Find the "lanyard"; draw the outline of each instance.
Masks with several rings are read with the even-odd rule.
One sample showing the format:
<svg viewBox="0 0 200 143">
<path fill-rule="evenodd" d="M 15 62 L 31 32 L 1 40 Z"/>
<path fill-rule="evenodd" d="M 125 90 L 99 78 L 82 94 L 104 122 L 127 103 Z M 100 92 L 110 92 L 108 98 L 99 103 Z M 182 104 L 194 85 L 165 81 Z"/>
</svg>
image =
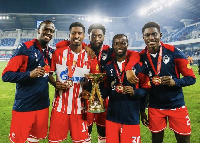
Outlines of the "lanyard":
<svg viewBox="0 0 200 143">
<path fill-rule="evenodd" d="M 117 64 L 115 60 L 114 62 L 114 66 L 118 79 L 119 83 L 122 84 L 124 79 L 125 71 L 125 67 L 124 69 L 122 65 L 122 73 L 121 75 Z M 126 58 L 125 63 L 124 67 L 125 65 L 126 67 L 127 60 Z"/>
<path fill-rule="evenodd" d="M 68 59 L 68 74 L 69 78 L 72 78 L 73 75 L 76 67 L 77 67 L 78 61 L 81 61 L 82 63 L 82 48 L 78 56 L 77 61 L 74 66 L 73 65 L 73 59 L 74 59 L 70 48 L 68 48 L 68 57 L 67 55 Z M 73 68 L 71 67 L 73 66 Z"/>
<path fill-rule="evenodd" d="M 47 56 L 49 53 L 48 47 L 47 46 L 46 51 L 45 56 L 44 56 L 41 46 L 38 41 L 37 38 L 35 41 L 38 48 L 39 48 L 40 52 L 42 55 L 44 61 L 46 65 L 48 65 L 48 61 Z M 46 57 L 46 58 L 45 59 L 45 57 Z"/>
<path fill-rule="evenodd" d="M 161 45 L 160 50 L 157 63 L 157 70 L 156 70 L 151 58 L 150 54 L 148 50 L 146 51 L 147 57 L 153 70 L 155 73 L 155 75 L 159 75 L 160 73 L 161 68 L 162 54 L 162 47 Z"/>
</svg>

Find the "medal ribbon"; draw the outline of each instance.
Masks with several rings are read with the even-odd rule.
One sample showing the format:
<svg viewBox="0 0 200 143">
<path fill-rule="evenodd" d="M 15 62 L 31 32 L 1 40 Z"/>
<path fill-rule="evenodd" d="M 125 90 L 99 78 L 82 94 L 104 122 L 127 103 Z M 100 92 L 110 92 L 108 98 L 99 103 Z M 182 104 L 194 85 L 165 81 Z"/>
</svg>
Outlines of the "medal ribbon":
<svg viewBox="0 0 200 143">
<path fill-rule="evenodd" d="M 147 57 L 154 72 L 156 73 L 154 74 L 158 76 L 160 72 L 161 68 L 162 54 L 162 47 L 161 45 L 160 50 L 157 63 L 157 70 L 156 70 L 151 58 L 149 51 L 147 49 Z"/>
<path fill-rule="evenodd" d="M 78 61 L 82 61 L 82 48 L 78 56 L 77 61 L 74 66 L 73 65 L 73 57 L 70 47 L 68 50 L 68 57 L 67 55 L 68 59 L 68 74 L 69 78 L 72 78 L 73 75 L 76 67 L 77 67 Z M 73 66 L 73 68 L 71 67 Z"/>
<path fill-rule="evenodd" d="M 46 53 L 44 57 L 43 51 L 40 44 L 39 44 L 38 40 L 35 40 L 36 44 L 40 51 L 42 55 L 44 61 L 46 65 L 48 65 L 48 61 L 47 56 L 49 53 L 48 46 L 46 49 Z M 46 57 L 46 58 L 45 59 L 45 57 Z"/>
<path fill-rule="evenodd" d="M 125 72 L 125 68 L 124 68 L 127 62 L 127 58 L 125 61 L 125 64 L 122 68 L 122 77 L 121 75 L 117 64 L 115 60 L 114 65 L 115 69 L 118 79 L 119 83 L 122 84 L 124 79 Z"/>
</svg>

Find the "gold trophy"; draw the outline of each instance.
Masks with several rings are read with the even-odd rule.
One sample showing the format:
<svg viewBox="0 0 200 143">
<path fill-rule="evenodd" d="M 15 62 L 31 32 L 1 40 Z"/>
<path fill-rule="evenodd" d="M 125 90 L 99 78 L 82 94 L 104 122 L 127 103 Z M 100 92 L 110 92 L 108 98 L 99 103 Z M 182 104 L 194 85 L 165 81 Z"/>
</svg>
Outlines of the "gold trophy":
<svg viewBox="0 0 200 143">
<path fill-rule="evenodd" d="M 89 101 L 88 113 L 89 112 L 94 113 L 100 113 L 105 111 L 105 109 L 103 104 L 103 100 L 101 96 L 101 93 L 99 87 L 99 82 L 103 81 L 103 77 L 105 76 L 105 73 L 93 73 L 95 74 L 89 73 L 91 74 L 85 74 L 86 78 L 92 82 L 92 90 L 90 94 Z"/>
</svg>

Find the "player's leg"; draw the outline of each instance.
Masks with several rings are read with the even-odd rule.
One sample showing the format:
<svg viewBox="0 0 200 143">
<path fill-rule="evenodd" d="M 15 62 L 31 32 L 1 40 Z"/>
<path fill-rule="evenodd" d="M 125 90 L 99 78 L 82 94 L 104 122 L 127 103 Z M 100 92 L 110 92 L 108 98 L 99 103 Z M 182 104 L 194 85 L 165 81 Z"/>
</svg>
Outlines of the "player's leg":
<svg viewBox="0 0 200 143">
<path fill-rule="evenodd" d="M 122 125 L 121 128 L 120 139 L 120 143 L 141 143 L 140 128 L 139 124 L 137 125 Z"/>
<path fill-rule="evenodd" d="M 106 143 L 105 127 L 106 117 L 106 111 L 104 112 L 95 114 L 95 122 L 97 125 L 98 139 L 98 143 Z"/>
<path fill-rule="evenodd" d="M 175 134 L 175 138 L 176 136 L 177 143 L 190 143 L 190 135 L 180 135 L 176 133 Z"/>
<path fill-rule="evenodd" d="M 14 143 L 22 142 L 26 142 L 27 138 L 29 137 L 29 133 L 32 127 L 32 125 L 34 122 L 35 114 L 34 114 L 35 112 L 34 111 L 30 112 L 18 112 L 13 110 L 12 113 L 12 117 L 10 131 L 9 138 L 11 142 L 16 142 Z"/>
<path fill-rule="evenodd" d="M 120 134 L 121 126 L 122 124 L 117 123 L 109 121 L 110 120 L 106 120 L 106 143 L 120 143 Z"/>
<path fill-rule="evenodd" d="M 70 127 L 69 120 L 69 116 L 71 116 L 63 113 L 62 113 L 55 111 L 57 110 L 52 110 L 51 115 L 50 121 L 49 134 L 49 143 L 58 143 L 63 140 L 67 139 L 67 135 Z"/>
<path fill-rule="evenodd" d="M 163 131 L 157 133 L 153 133 L 152 131 L 152 143 L 163 143 L 164 133 L 164 129 Z"/>
<path fill-rule="evenodd" d="M 35 117 L 34 125 L 33 123 L 32 128 L 30 132 L 29 138 L 27 138 L 27 141 L 30 143 L 35 143 L 39 142 L 40 139 L 43 139 L 47 137 L 48 127 L 48 122 L 49 112 L 49 108 L 46 108 L 41 110 L 35 111 L 36 116 Z"/>
<path fill-rule="evenodd" d="M 149 128 L 152 133 L 152 143 L 162 143 L 163 141 L 164 134 L 164 130 L 167 126 L 167 118 L 166 114 L 167 110 L 158 109 L 154 108 L 148 108 L 148 114 L 149 124 Z"/>
<path fill-rule="evenodd" d="M 98 139 L 98 143 L 106 143 L 106 139 L 105 130 L 105 126 L 101 126 L 97 125 Z"/>
<path fill-rule="evenodd" d="M 86 141 L 86 143 L 91 143 L 91 136 L 92 130 L 94 119 L 94 113 L 87 112 L 87 119 L 88 129 L 88 133 L 89 133 L 88 137 Z"/>
<path fill-rule="evenodd" d="M 188 116 L 188 111 L 186 106 L 184 106 L 179 108 L 173 109 L 172 108 L 169 112 L 169 125 L 170 129 L 174 131 L 175 132 L 175 136 L 178 143 L 189 143 L 190 141 L 191 128 L 189 114 Z"/>
<path fill-rule="evenodd" d="M 87 121 L 83 120 L 81 113 L 80 115 L 70 115 L 70 134 L 73 142 L 76 143 L 82 143 L 86 141 L 88 137 L 88 134 Z"/>
</svg>

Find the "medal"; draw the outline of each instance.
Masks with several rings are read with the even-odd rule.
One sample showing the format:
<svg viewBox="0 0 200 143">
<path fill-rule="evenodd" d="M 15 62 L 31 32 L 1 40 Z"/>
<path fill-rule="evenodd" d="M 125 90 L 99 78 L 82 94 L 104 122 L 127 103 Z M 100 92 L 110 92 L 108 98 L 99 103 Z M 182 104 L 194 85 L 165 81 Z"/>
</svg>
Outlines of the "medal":
<svg viewBox="0 0 200 143">
<path fill-rule="evenodd" d="M 72 87 L 73 85 L 73 81 L 71 79 L 67 79 L 65 82 L 68 88 Z"/>
<path fill-rule="evenodd" d="M 150 56 L 150 54 L 148 50 L 146 54 L 147 54 L 147 57 L 151 66 L 152 70 L 154 71 L 155 75 L 152 79 L 152 83 L 155 85 L 160 85 L 161 83 L 161 79 L 158 75 L 160 74 L 161 67 L 162 55 L 162 47 L 161 45 L 160 49 L 157 62 L 157 69 L 155 69 L 155 67 Z"/>
<path fill-rule="evenodd" d="M 156 85 L 160 85 L 161 83 L 161 78 L 158 76 L 154 76 L 152 79 L 153 84 Z"/>
<path fill-rule="evenodd" d="M 120 74 L 119 67 L 118 67 L 116 62 L 114 62 L 114 66 L 118 79 L 119 83 L 116 87 L 115 85 L 115 89 L 118 93 L 122 93 L 124 88 L 124 86 L 122 84 L 124 79 L 125 73 L 124 69 L 122 70 L 122 74 Z M 126 59 L 125 62 L 125 66 L 127 62 L 127 61 Z"/>
<path fill-rule="evenodd" d="M 118 84 L 115 88 L 115 89 L 118 93 L 122 93 L 124 88 L 125 87 L 121 84 Z"/>
<path fill-rule="evenodd" d="M 49 73 L 50 71 L 50 66 L 46 64 L 44 67 L 45 71 L 45 73 Z"/>
</svg>

